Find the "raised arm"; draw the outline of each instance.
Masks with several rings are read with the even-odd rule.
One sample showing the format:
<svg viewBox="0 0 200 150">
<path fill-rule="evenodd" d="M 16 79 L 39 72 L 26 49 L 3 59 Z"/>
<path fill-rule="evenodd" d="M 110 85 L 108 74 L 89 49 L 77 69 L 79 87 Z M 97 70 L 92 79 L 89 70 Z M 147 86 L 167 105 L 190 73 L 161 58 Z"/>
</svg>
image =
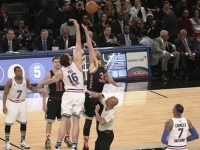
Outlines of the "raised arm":
<svg viewBox="0 0 200 150">
<path fill-rule="evenodd" d="M 89 51 L 89 55 L 90 65 L 94 64 L 96 67 L 98 65 L 98 61 L 96 57 L 96 55 L 94 51 L 94 49 L 92 45 L 91 39 L 90 39 L 88 30 L 86 26 L 82 24 L 83 30 L 84 28 L 86 38 L 87 46 Z"/>
<path fill-rule="evenodd" d="M 75 48 L 74 61 L 79 69 L 82 70 L 82 55 L 81 42 L 80 29 L 79 25 L 76 20 L 72 19 L 69 19 L 69 21 L 73 22 L 75 26 L 76 30 L 76 44 Z"/>
</svg>

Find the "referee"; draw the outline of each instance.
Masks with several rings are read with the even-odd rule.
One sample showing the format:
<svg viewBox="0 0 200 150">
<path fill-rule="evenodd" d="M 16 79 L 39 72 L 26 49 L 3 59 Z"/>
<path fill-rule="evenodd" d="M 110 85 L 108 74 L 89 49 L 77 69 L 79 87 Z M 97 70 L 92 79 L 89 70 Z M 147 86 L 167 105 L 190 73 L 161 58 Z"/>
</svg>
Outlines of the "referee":
<svg viewBox="0 0 200 150">
<path fill-rule="evenodd" d="M 99 123 L 98 130 L 98 136 L 95 143 L 95 150 L 110 150 L 110 145 L 111 145 L 114 138 L 113 125 L 116 113 L 114 108 L 118 103 L 118 99 L 114 96 L 110 97 L 106 99 L 105 100 L 103 94 L 91 93 L 90 92 L 90 96 L 94 98 L 98 98 L 100 101 L 104 106 L 101 116 L 99 113 L 100 106 L 98 105 L 97 104 L 95 110 L 96 118 L 96 119 Z"/>
</svg>

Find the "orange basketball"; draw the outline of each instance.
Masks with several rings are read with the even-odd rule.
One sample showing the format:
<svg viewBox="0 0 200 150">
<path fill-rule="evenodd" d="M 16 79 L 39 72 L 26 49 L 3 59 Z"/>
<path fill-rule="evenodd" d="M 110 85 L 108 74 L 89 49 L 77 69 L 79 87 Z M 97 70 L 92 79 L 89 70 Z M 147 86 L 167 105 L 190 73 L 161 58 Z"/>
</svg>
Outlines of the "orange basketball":
<svg viewBox="0 0 200 150">
<path fill-rule="evenodd" d="M 89 1 L 86 5 L 86 11 L 90 14 L 94 14 L 96 11 L 97 13 L 97 11 L 99 7 L 96 2 L 92 1 Z"/>
</svg>

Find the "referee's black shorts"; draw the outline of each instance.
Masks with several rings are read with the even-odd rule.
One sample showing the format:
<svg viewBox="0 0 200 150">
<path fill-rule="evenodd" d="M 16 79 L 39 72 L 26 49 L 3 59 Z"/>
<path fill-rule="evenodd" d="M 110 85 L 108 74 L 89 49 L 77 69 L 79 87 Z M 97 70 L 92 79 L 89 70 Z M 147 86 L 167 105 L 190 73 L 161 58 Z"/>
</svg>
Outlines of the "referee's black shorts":
<svg viewBox="0 0 200 150">
<path fill-rule="evenodd" d="M 91 98 L 89 94 L 86 92 L 85 91 L 85 95 L 84 110 L 83 115 L 87 116 L 86 117 L 86 119 L 88 119 L 92 120 L 95 115 L 95 107 L 98 103 L 100 106 L 100 108 L 99 113 L 101 114 L 103 110 L 103 106 L 104 108 L 103 104 L 98 100 L 100 99 L 95 98 Z"/>
<path fill-rule="evenodd" d="M 53 98 L 49 97 L 47 103 L 47 111 L 45 115 L 45 120 L 48 122 L 54 122 L 57 117 L 57 120 L 61 120 L 62 116 L 61 118 L 61 98 Z"/>
</svg>

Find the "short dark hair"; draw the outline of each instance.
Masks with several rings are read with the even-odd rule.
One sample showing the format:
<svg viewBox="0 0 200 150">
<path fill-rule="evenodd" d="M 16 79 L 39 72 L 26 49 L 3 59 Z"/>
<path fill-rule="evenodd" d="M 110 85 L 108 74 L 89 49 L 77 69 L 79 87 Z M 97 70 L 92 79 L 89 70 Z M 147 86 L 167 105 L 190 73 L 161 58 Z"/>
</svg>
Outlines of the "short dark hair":
<svg viewBox="0 0 200 150">
<path fill-rule="evenodd" d="M 53 57 L 52 62 L 54 62 L 54 60 L 59 59 L 61 58 L 58 57 Z"/>
<path fill-rule="evenodd" d="M 177 104 L 176 106 L 176 110 L 180 113 L 182 114 L 184 112 L 184 108 L 181 104 Z"/>
<path fill-rule="evenodd" d="M 70 64 L 70 59 L 67 54 L 61 54 L 60 57 L 60 64 L 65 67 L 68 67 Z"/>
<path fill-rule="evenodd" d="M 6 33 L 7 33 L 8 35 L 9 31 L 13 31 L 14 33 L 14 29 L 10 28 L 8 28 Z"/>
<path fill-rule="evenodd" d="M 15 66 L 14 68 L 14 72 L 16 72 L 16 70 L 20 68 L 21 70 L 21 67 L 19 66 Z"/>
<path fill-rule="evenodd" d="M 40 31 L 40 35 L 42 32 L 47 32 L 45 31 L 49 32 L 48 31 L 47 29 L 43 29 Z"/>
<path fill-rule="evenodd" d="M 110 25 L 105 25 L 104 27 L 103 25 L 103 30 L 107 30 L 105 29 L 110 27 L 111 29 L 111 26 Z"/>
</svg>

